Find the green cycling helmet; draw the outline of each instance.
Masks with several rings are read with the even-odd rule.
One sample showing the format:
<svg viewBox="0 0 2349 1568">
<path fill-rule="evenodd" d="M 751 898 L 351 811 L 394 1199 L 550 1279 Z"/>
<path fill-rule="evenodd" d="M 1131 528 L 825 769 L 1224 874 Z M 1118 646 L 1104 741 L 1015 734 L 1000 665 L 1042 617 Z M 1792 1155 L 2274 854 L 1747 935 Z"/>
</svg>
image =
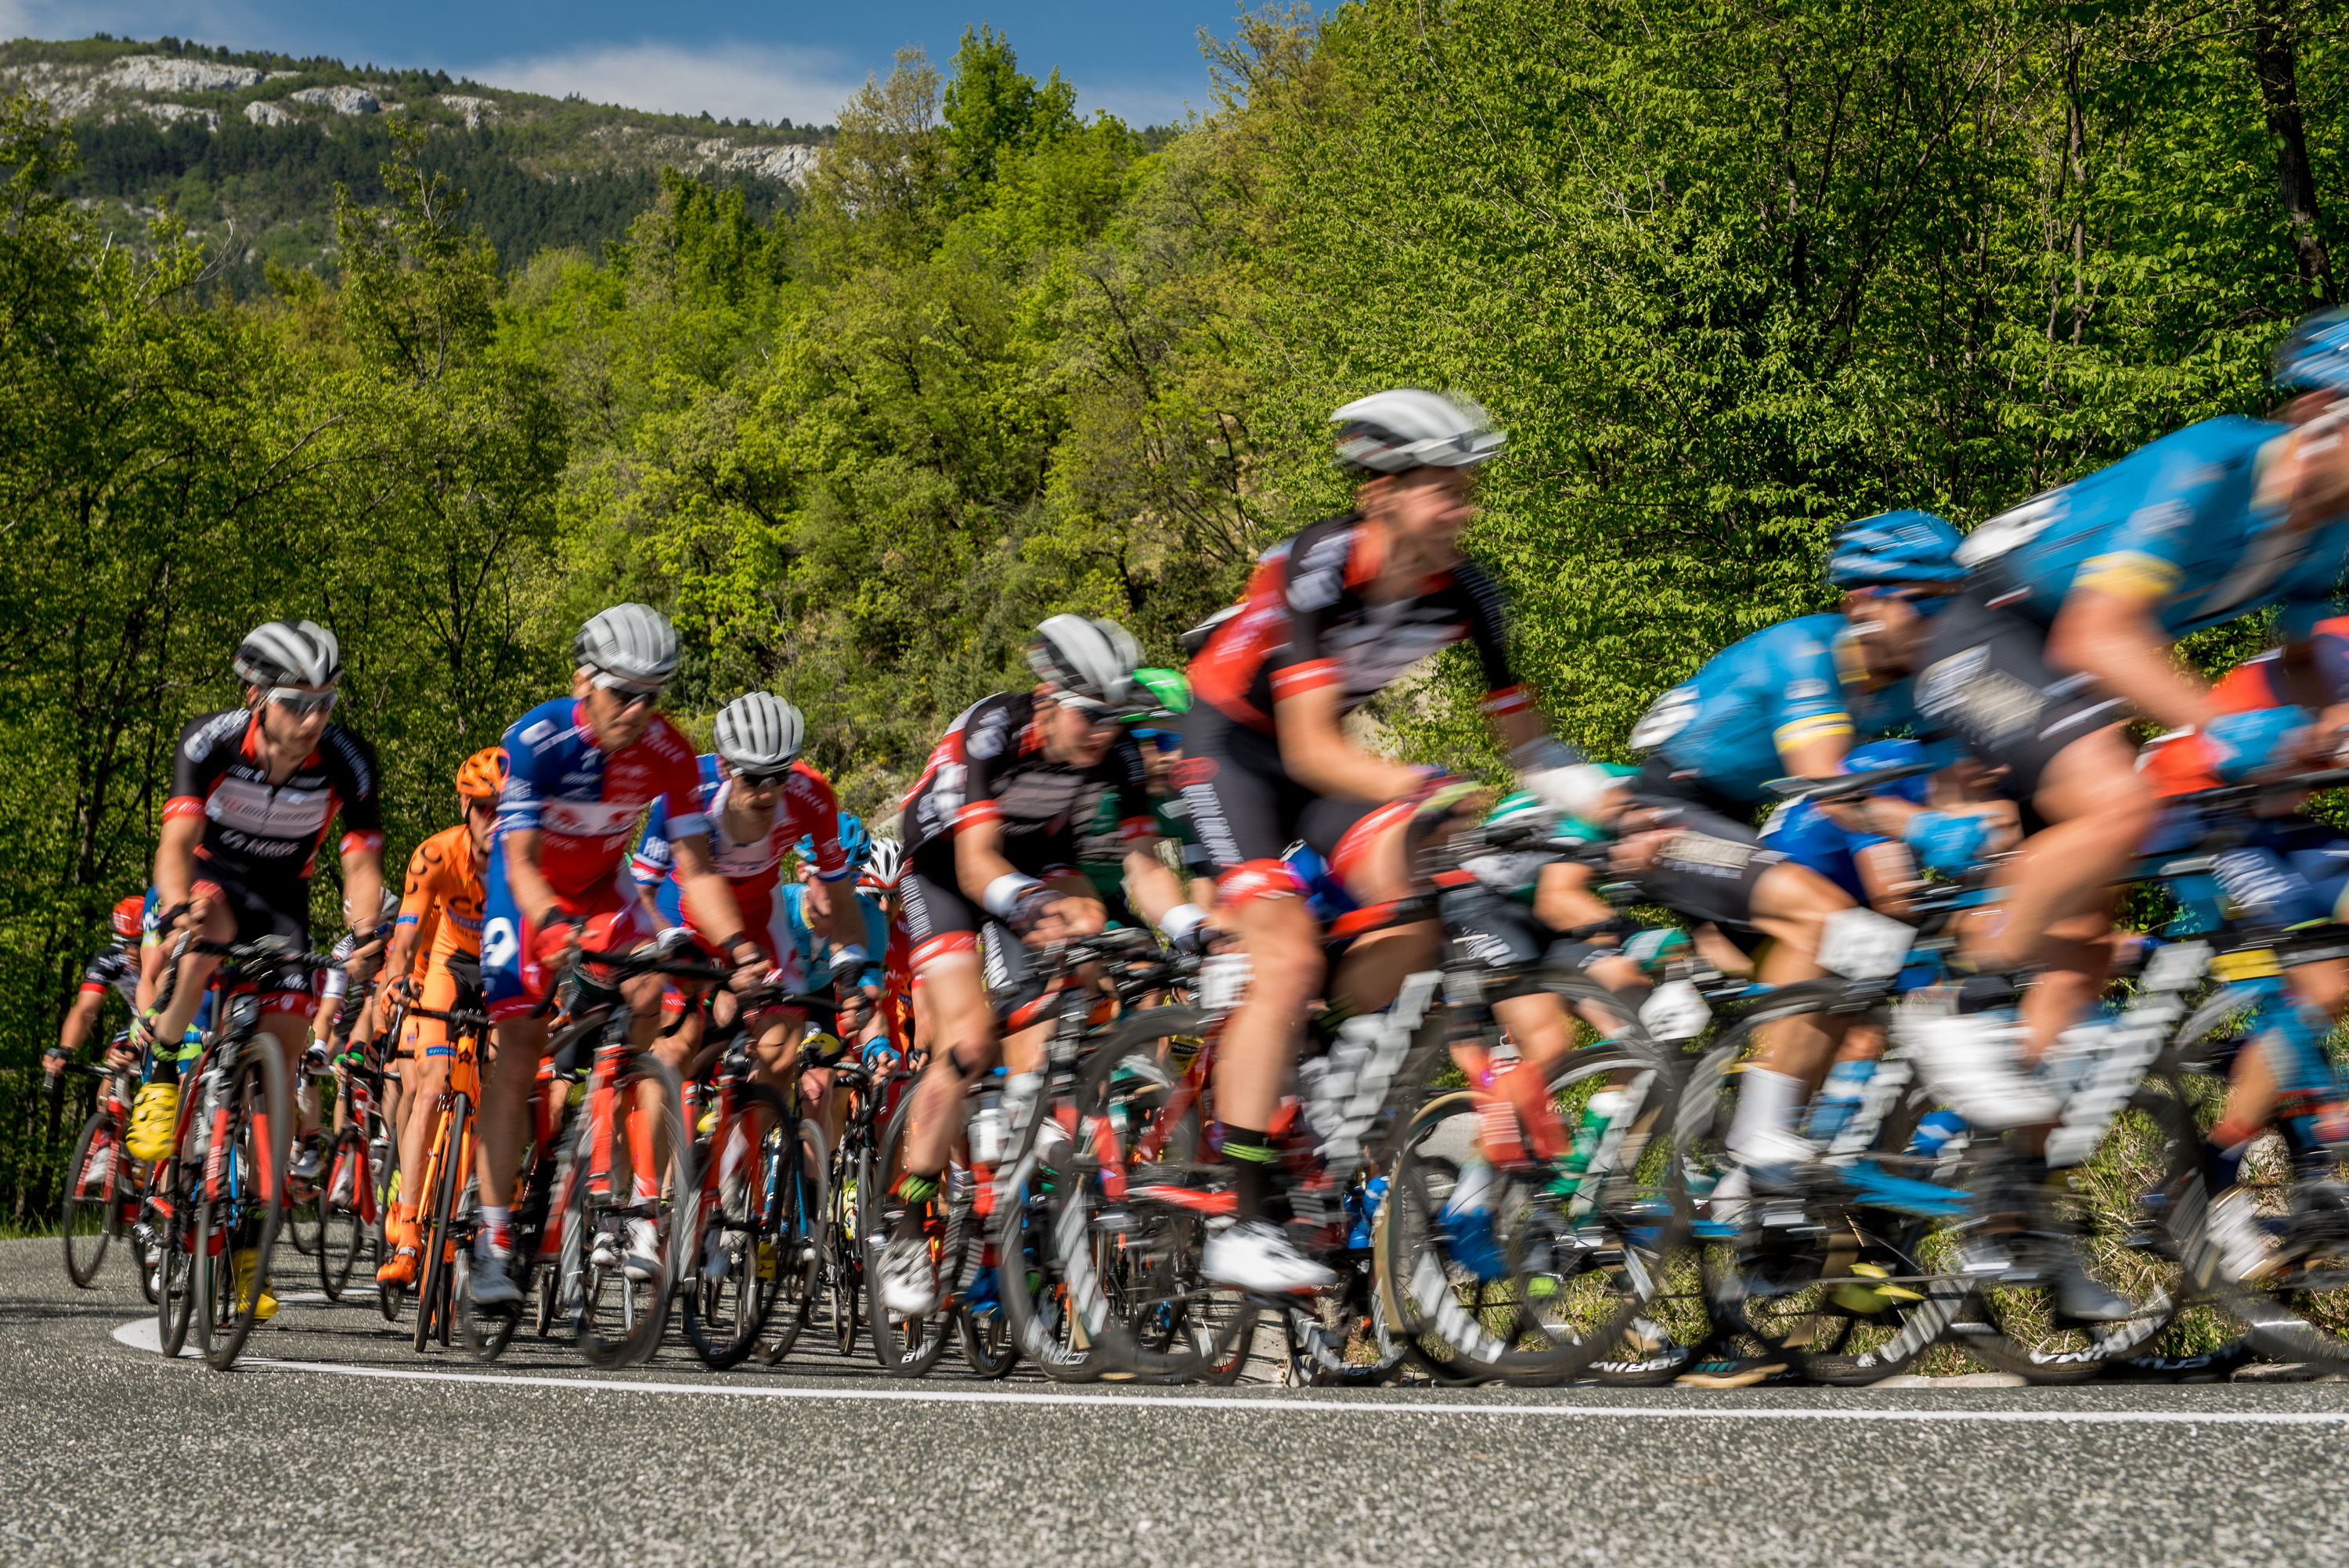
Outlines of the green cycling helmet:
<svg viewBox="0 0 2349 1568">
<path fill-rule="evenodd" d="M 1188 711 L 1193 704 L 1188 680 L 1180 671 L 1159 667 L 1143 667 L 1134 670 L 1134 682 L 1146 690 L 1156 704 L 1155 710 L 1135 716 L 1135 721 L 1146 724 L 1152 720 L 1181 716 Z"/>
</svg>

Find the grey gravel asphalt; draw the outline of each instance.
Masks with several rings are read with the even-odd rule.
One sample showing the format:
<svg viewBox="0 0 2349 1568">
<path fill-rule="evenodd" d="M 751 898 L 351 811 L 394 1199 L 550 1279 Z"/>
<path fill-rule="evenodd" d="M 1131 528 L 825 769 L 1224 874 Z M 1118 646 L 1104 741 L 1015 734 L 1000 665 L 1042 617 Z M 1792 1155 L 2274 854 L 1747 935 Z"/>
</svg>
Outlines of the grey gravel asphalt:
<svg viewBox="0 0 2349 1568">
<path fill-rule="evenodd" d="M 951 1370 L 909 1384 L 823 1351 L 801 1351 L 778 1369 L 710 1376 L 675 1343 L 646 1368 L 591 1375 L 561 1345 L 523 1342 L 490 1368 L 451 1353 L 415 1357 L 371 1306 L 293 1300 L 228 1376 L 133 1346 L 149 1311 L 119 1258 L 89 1292 L 67 1285 L 52 1242 L 0 1243 L 0 1561 L 7 1563 L 1155 1563 L 1601 1562 L 1615 1564 L 2321 1563 L 2349 1559 L 2349 1384 L 2048 1389 L 1378 1391 L 1058 1389 L 1031 1380 L 984 1385 Z"/>
</svg>

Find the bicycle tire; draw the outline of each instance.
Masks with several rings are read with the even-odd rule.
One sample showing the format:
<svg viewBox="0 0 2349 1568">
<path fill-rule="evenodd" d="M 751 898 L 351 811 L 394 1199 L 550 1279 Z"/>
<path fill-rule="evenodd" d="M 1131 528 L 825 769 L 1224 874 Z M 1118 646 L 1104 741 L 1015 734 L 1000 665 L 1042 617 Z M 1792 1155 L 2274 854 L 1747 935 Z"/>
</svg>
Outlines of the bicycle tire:
<svg viewBox="0 0 2349 1568">
<path fill-rule="evenodd" d="M 670 1151 L 669 1169 L 649 1214 L 635 1215 L 635 1201 L 610 1203 L 611 1213 L 602 1212 L 584 1176 L 574 1183 L 573 1219 L 580 1222 L 582 1239 L 616 1216 L 651 1218 L 655 1223 L 660 1252 L 658 1266 L 651 1278 L 636 1281 L 624 1267 L 597 1266 L 589 1255 L 582 1271 L 580 1297 L 574 1306 L 574 1348 L 588 1364 L 604 1370 L 640 1364 L 654 1356 L 664 1334 L 679 1275 L 680 1231 L 688 1235 L 698 1221 L 698 1191 L 691 1142 L 686 1134 L 681 1078 L 672 1068 L 647 1054 L 637 1057 L 623 1079 L 610 1130 L 616 1148 L 605 1151 L 616 1191 L 621 1190 L 620 1172 L 627 1169 L 626 1126 L 636 1098 L 627 1079 L 653 1082 L 657 1088 L 660 1145 Z M 591 1140 L 594 1118 L 582 1119 Z"/>
<path fill-rule="evenodd" d="M 843 1181 L 830 1189 L 826 1202 L 825 1241 L 820 1249 L 823 1259 L 826 1307 L 831 1315 L 833 1350 L 844 1358 L 854 1355 L 864 1275 L 864 1249 L 855 1231 L 857 1208 L 849 1192 L 852 1184 L 860 1194 L 871 1181 L 871 1150 L 868 1145 L 858 1149 L 853 1166 L 854 1181 Z"/>
<path fill-rule="evenodd" d="M 158 1201 L 161 1229 L 156 1269 L 160 1278 L 154 1298 L 160 1353 L 168 1357 L 177 1357 L 184 1348 L 192 1323 L 196 1283 L 193 1264 L 194 1186 L 201 1168 L 196 1161 L 181 1159 L 177 1149 L 155 1168 L 170 1176 L 171 1193 Z"/>
<path fill-rule="evenodd" d="M 799 1149 L 798 1124 L 780 1094 L 766 1085 L 748 1084 L 739 1087 L 738 1118 L 730 1130 L 744 1140 L 743 1151 L 733 1157 L 750 1176 L 737 1179 L 730 1198 L 722 1173 L 730 1150 L 709 1150 L 697 1159 L 706 1173 L 714 1163 L 721 1172 L 716 1201 L 704 1191 L 698 1235 L 688 1239 L 680 1316 L 688 1343 L 706 1367 L 718 1371 L 737 1366 L 756 1348 L 781 1287 L 783 1193 L 770 1187 L 768 1143 L 771 1139 Z M 712 1257 L 719 1258 L 723 1268 L 713 1271 Z"/>
<path fill-rule="evenodd" d="M 340 1302 L 350 1277 L 367 1246 L 369 1231 L 357 1200 L 359 1181 L 373 1180 L 366 1169 L 367 1140 L 356 1128 L 347 1127 L 336 1140 L 333 1160 L 329 1161 L 320 1202 L 323 1215 L 322 1243 L 317 1253 L 322 1291 L 330 1301 Z M 337 1205 L 330 1200 L 347 1173 L 351 1185 L 351 1199 Z"/>
<path fill-rule="evenodd" d="M 947 1202 L 949 1218 L 939 1239 L 940 1255 L 933 1261 L 939 1276 L 939 1303 L 928 1312 L 897 1323 L 874 1290 L 867 1309 L 869 1336 L 876 1362 L 886 1374 L 915 1378 L 926 1377 L 936 1366 L 950 1340 L 954 1313 L 949 1302 L 955 1257 L 966 1226 L 972 1222 L 966 1199 L 958 1224 L 947 1191 L 938 1195 Z M 859 1239 L 863 1246 L 865 1278 L 879 1280 L 881 1253 L 890 1240 L 884 1179 L 860 1180 L 857 1206 Z M 915 1100 L 908 1095 L 887 1119 L 873 1165 L 879 1172 L 893 1170 Z"/>
<path fill-rule="evenodd" d="M 293 1135 L 292 1098 L 283 1056 L 274 1037 L 263 1033 L 244 1041 L 227 1081 L 226 1105 L 206 1123 L 208 1174 L 217 1152 L 225 1201 L 207 1183 L 197 1214 L 197 1331 L 207 1365 L 222 1372 L 234 1365 L 251 1334 L 285 1211 L 285 1176 Z M 241 1233 L 255 1256 L 254 1290 L 241 1296 L 236 1289 L 233 1259 Z M 223 1244 L 216 1251 L 212 1243 L 216 1234 Z M 217 1150 L 210 1140 L 224 1136 Z"/>
<path fill-rule="evenodd" d="M 1000 1380 L 1019 1363 L 1019 1352 L 1004 1314 L 999 1309 L 984 1315 L 975 1314 L 965 1306 L 957 1310 L 957 1320 L 964 1359 L 973 1375 L 984 1380 Z"/>
<path fill-rule="evenodd" d="M 812 1319 L 823 1280 L 831 1159 L 823 1149 L 822 1129 L 804 1116 L 799 1119 L 798 1161 L 795 1166 L 777 1150 L 769 1155 L 773 1169 L 766 1179 L 776 1196 L 781 1225 L 777 1263 L 777 1295 L 769 1311 L 768 1323 L 778 1325 L 774 1337 L 758 1351 L 763 1364 L 771 1366 L 788 1356 Z"/>
<path fill-rule="evenodd" d="M 412 1349 L 420 1354 L 435 1340 L 445 1347 L 450 1345 L 456 1267 L 452 1244 L 457 1206 L 465 1179 L 459 1168 L 470 1108 L 464 1094 L 451 1094 L 447 1113 L 438 1118 L 433 1140 L 428 1147 L 428 1168 L 435 1172 L 429 1214 L 420 1215 L 423 1243 L 421 1274 L 417 1293 L 418 1315 L 411 1339 Z"/>
<path fill-rule="evenodd" d="M 1146 1380 L 1172 1382 L 1228 1382 L 1237 1377 L 1254 1337 L 1259 1309 L 1243 1295 L 1211 1285 L 1197 1272 L 1208 1231 L 1205 1215 L 1174 1202 L 1152 1199 L 1154 1191 L 1191 1193 L 1187 1184 L 1150 1182 L 1155 1166 L 1185 1171 L 1197 1168 L 1205 1151 L 1199 1106 L 1190 1103 L 1167 1125 L 1163 1115 L 1182 1081 L 1185 1068 L 1169 1043 L 1210 1026 L 1210 1016 L 1193 1008 L 1142 1008 L 1102 1029 L 1079 1072 L 1074 1090 L 1079 1124 L 1097 1129 L 1090 1146 L 1077 1152 L 1066 1202 L 1084 1204 L 1087 1268 L 1108 1308 L 1106 1351 L 1123 1369 Z M 1126 1197 L 1115 1200 L 1103 1184 L 1099 1151 L 1103 1136 L 1116 1140 Z M 1154 1161 L 1139 1161 L 1146 1133 L 1160 1133 Z M 1055 1233 L 1074 1238 L 1078 1227 L 1063 1220 Z"/>
<path fill-rule="evenodd" d="M 1096 1290 L 1089 1297 L 1097 1319 L 1085 1322 L 1061 1272 L 1061 1255 L 1082 1256 L 1080 1250 L 1057 1243 L 1054 1227 L 1069 1215 L 1081 1215 L 1081 1208 L 1052 1204 L 1056 1183 L 1065 1181 L 1071 1144 L 1060 1124 L 1048 1082 L 1035 1085 L 1035 1101 L 1018 1120 L 1005 1161 L 996 1168 L 993 1180 L 993 1234 L 998 1264 L 998 1295 L 1018 1353 L 1054 1382 L 1090 1383 L 1114 1370 L 1096 1335 L 1106 1323 L 1106 1309 Z M 1042 1136 L 1047 1126 L 1055 1131 L 1051 1140 Z"/>
<path fill-rule="evenodd" d="M 88 1116 L 76 1140 L 68 1162 L 68 1176 L 60 1207 L 60 1235 L 67 1276 L 78 1288 L 90 1288 L 119 1225 L 119 1192 L 123 1169 L 129 1158 L 111 1113 L 100 1109 Z M 94 1155 L 107 1162 L 102 1176 L 93 1181 L 88 1173 Z M 87 1235 L 82 1229 L 85 1221 L 96 1222 Z M 77 1242 L 83 1243 L 87 1255 L 78 1255 Z"/>
</svg>

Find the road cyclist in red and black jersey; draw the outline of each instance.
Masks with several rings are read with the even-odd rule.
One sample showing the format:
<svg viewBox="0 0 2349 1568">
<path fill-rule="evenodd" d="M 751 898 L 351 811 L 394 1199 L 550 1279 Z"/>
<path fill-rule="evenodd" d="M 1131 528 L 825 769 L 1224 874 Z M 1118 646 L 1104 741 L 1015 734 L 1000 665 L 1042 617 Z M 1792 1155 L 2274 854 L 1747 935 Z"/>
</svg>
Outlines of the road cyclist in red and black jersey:
<svg viewBox="0 0 2349 1568">
<path fill-rule="evenodd" d="M 101 1014 L 105 998 L 109 992 L 119 995 L 135 1015 L 138 1004 L 144 897 L 134 894 L 117 903 L 109 918 L 115 944 L 95 955 L 85 968 L 75 1001 L 62 1024 L 57 1043 L 46 1053 L 43 1065 L 52 1097 L 61 1090 L 66 1065 L 87 1039 Z M 108 1053 L 109 1068 L 129 1066 L 129 1053 L 119 1045 Z"/>
<path fill-rule="evenodd" d="M 744 927 L 729 880 L 714 866 L 694 747 L 657 707 L 680 659 L 678 639 L 667 619 L 643 604 L 623 603 L 591 617 L 575 638 L 572 694 L 537 706 L 512 724 L 503 739 L 509 769 L 488 861 L 481 955 L 484 992 L 497 1042 L 494 1061 L 485 1065 L 478 1137 L 481 1224 L 468 1289 L 477 1305 L 506 1306 L 521 1298 L 514 1275 L 511 1198 L 530 1128 L 530 1105 L 549 1030 L 540 1006 L 582 950 L 611 951 L 652 941 L 661 925 L 633 876 L 628 851 L 639 819 L 657 799 L 663 807 L 681 897 L 707 946 L 732 965 L 738 990 L 758 985 L 769 968 L 764 949 Z M 623 985 L 634 1046 L 650 1047 L 661 1024 L 661 977 L 649 975 Z M 657 1109 L 648 1093 L 636 1121 L 644 1132 L 633 1175 L 639 1197 L 657 1194 L 663 1151 L 657 1149 Z M 654 1223 L 631 1222 L 625 1264 L 632 1277 L 651 1278 L 661 1267 Z"/>
<path fill-rule="evenodd" d="M 1403 832 L 1415 813 L 1467 792 L 1464 785 L 1366 752 L 1346 739 L 1342 719 L 1418 661 L 1463 640 L 1475 646 L 1488 695 L 1483 708 L 1507 747 L 1523 787 L 1557 809 L 1588 819 L 1604 810 L 1615 780 L 1553 739 L 1506 656 L 1506 612 L 1498 588 L 1457 546 L 1472 514 L 1471 470 L 1498 455 L 1506 440 L 1474 406 L 1408 387 L 1365 397 L 1332 415 L 1340 466 L 1362 476 L 1353 511 L 1309 527 L 1263 558 L 1237 614 L 1226 618 L 1189 670 L 1195 701 L 1185 727 L 1182 793 L 1218 876 L 1218 921 L 1235 929 L 1254 976 L 1224 1036 L 1214 1088 L 1237 1191 L 1238 1222 L 1209 1240 L 1202 1268 L 1217 1284 L 1264 1294 L 1324 1288 L 1333 1278 L 1264 1217 L 1275 1153 L 1267 1138 L 1310 1008 L 1326 988 L 1320 932 L 1284 853 L 1299 841 L 1319 853 L 1361 904 L 1394 901 L 1410 892 Z M 1440 932 L 1430 923 L 1381 931 L 1355 944 L 1329 994 L 1359 1015 L 1392 1002 L 1406 973 L 1431 968 Z"/>
<path fill-rule="evenodd" d="M 383 816 L 377 762 L 367 743 L 331 719 L 343 663 L 335 635 L 314 622 L 276 621 L 256 627 L 237 648 L 233 669 L 247 689 L 245 706 L 197 718 L 183 732 L 175 756 L 172 793 L 165 807 L 154 868 L 159 939 L 185 929 L 215 944 L 277 938 L 297 952 L 312 946 L 309 891 L 316 853 L 338 818 L 345 913 L 356 940 L 348 972 L 363 980 L 380 956 Z M 202 1001 L 219 958 L 192 951 L 179 960 L 179 980 L 168 1006 L 138 1025 L 142 1045 L 153 1049 L 152 1075 L 134 1107 L 134 1134 L 153 1124 L 169 1130 L 179 1109 L 177 1045 Z M 316 1003 L 307 972 L 294 969 L 260 997 L 260 1027 L 283 1047 L 289 1080 L 305 1047 Z M 239 1257 L 239 1290 L 246 1289 L 253 1264 Z"/>
<path fill-rule="evenodd" d="M 1041 624 L 1027 652 L 1036 687 L 986 697 L 957 718 L 905 802 L 905 868 L 897 884 L 930 1062 L 916 1089 L 903 1175 L 895 1191 L 904 1205 L 883 1258 L 880 1294 L 887 1310 L 914 1316 L 935 1307 L 937 1291 L 928 1238 L 935 1199 L 961 1126 L 967 1086 L 1000 1060 L 1014 1078 L 1037 1070 L 1050 1020 L 1001 1036 L 1003 1026 L 1036 994 L 1028 951 L 1104 930 L 1106 915 L 1094 886 L 1077 866 L 1077 837 L 1100 788 L 1115 790 L 1131 903 L 1173 942 L 1197 941 L 1206 917 L 1154 852 L 1158 836 L 1148 795 L 1146 763 L 1121 719 L 1156 706 L 1134 678 L 1142 650 L 1117 623 L 1061 614 Z"/>
</svg>

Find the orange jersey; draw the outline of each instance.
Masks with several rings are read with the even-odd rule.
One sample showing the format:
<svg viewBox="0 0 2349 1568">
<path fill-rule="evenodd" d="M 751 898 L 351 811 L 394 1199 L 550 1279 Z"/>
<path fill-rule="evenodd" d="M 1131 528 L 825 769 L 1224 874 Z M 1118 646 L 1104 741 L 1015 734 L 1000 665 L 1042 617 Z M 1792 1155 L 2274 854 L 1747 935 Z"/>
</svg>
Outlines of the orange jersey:
<svg viewBox="0 0 2349 1568">
<path fill-rule="evenodd" d="M 411 855 L 398 923 L 419 928 L 418 951 L 441 956 L 453 953 L 480 954 L 485 894 L 481 868 L 476 865 L 469 828 L 460 823 L 426 839 Z"/>
</svg>

